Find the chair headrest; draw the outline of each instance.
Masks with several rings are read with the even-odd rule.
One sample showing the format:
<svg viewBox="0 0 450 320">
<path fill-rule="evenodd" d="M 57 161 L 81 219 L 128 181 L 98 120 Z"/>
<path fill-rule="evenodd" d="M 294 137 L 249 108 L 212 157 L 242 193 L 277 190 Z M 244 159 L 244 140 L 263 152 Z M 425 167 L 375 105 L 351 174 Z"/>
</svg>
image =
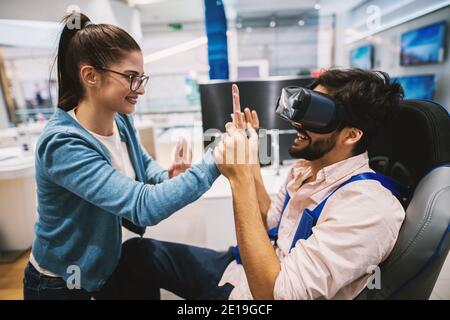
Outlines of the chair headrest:
<svg viewBox="0 0 450 320">
<path fill-rule="evenodd" d="M 371 168 L 375 171 L 391 177 L 410 187 L 411 194 L 421 179 L 432 169 L 441 165 L 450 163 L 450 120 L 449 113 L 440 105 L 434 102 L 422 100 L 402 100 L 398 109 L 385 126 L 374 137 L 368 149 Z M 410 199 L 405 199 L 403 205 L 406 207 Z"/>
</svg>

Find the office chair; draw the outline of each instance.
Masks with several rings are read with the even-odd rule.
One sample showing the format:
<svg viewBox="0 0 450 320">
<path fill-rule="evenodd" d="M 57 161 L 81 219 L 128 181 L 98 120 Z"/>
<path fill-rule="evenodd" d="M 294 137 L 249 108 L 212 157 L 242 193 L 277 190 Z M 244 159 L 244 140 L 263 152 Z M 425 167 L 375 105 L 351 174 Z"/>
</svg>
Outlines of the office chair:
<svg viewBox="0 0 450 320">
<path fill-rule="evenodd" d="M 399 109 L 384 130 L 375 137 L 369 148 L 370 165 L 373 170 L 392 177 L 407 186 L 409 190 L 409 196 L 402 198 L 401 201 L 406 211 L 406 217 L 393 250 L 387 259 L 380 265 L 381 285 L 380 289 L 370 289 L 366 287 L 355 299 L 362 300 L 389 299 L 429 299 L 450 247 L 450 118 L 448 112 L 441 106 L 434 102 L 421 100 L 402 100 Z"/>
</svg>

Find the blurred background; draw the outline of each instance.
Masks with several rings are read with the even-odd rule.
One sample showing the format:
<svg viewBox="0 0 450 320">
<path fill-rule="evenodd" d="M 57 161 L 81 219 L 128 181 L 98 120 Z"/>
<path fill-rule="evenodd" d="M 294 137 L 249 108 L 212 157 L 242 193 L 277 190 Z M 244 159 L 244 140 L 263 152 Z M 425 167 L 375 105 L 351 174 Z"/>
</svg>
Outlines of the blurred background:
<svg viewBox="0 0 450 320">
<path fill-rule="evenodd" d="M 215 73 L 214 78 L 236 80 L 262 78 L 273 76 L 310 76 L 322 68 L 355 66 L 368 69 L 381 69 L 400 79 L 406 90 L 408 97 L 433 98 L 445 105 L 450 105 L 449 80 L 449 63 L 445 56 L 448 39 L 447 25 L 450 15 L 449 2 L 440 0 L 416 1 L 410 0 L 394 1 L 376 0 L 372 1 L 354 0 L 337 1 L 329 0 L 281 0 L 277 1 L 237 0 L 210 1 L 200 0 L 86 0 L 82 1 L 46 0 L 37 1 L 19 0 L 12 2 L 0 1 L 0 63 L 2 91 L 0 102 L 0 128 L 9 128 L 28 121 L 38 122 L 48 118 L 56 107 L 57 89 L 55 74 L 56 68 L 51 69 L 61 26 L 59 22 L 65 13 L 80 10 L 88 15 L 94 23 L 111 23 L 121 26 L 138 40 L 146 57 L 146 72 L 152 76 L 146 94 L 139 102 L 137 113 L 142 115 L 157 114 L 164 118 L 173 113 L 188 113 L 194 116 L 200 113 L 200 96 L 197 83 L 209 80 L 211 64 L 208 58 L 208 50 L 214 55 L 214 46 L 226 45 L 216 54 L 224 54 L 223 60 L 227 63 L 227 73 Z M 226 38 L 208 42 L 208 27 L 212 30 L 216 25 L 222 28 Z M 206 3 L 211 3 L 210 20 L 206 19 Z M 223 16 L 217 14 L 221 9 L 225 10 Z"/>
<path fill-rule="evenodd" d="M 57 106 L 57 87 L 55 58 L 59 36 L 62 26 L 59 22 L 66 13 L 82 11 L 95 23 L 110 23 L 122 27 L 136 39 L 143 50 L 146 73 L 151 76 L 144 96 L 140 97 L 135 114 L 136 124 L 142 143 L 150 154 L 164 167 L 168 168 L 173 158 L 173 148 L 179 136 L 188 137 L 194 150 L 194 161 L 199 160 L 206 145 L 202 133 L 209 129 L 222 130 L 232 110 L 230 83 L 237 82 L 240 88 L 242 105 L 256 108 L 261 115 L 263 128 L 281 130 L 279 136 L 269 135 L 267 142 L 269 158 L 267 164 L 276 174 L 267 173 L 265 177 L 271 194 L 275 193 L 289 159 L 287 149 L 292 142 L 292 132 L 274 119 L 273 111 L 279 91 L 285 85 L 306 85 L 324 69 L 332 67 L 354 67 L 386 71 L 404 86 L 406 98 L 435 100 L 450 111 L 450 62 L 448 57 L 450 13 L 449 0 L 204 0 L 17 0 L 0 2 L 0 256 L 7 262 L 9 253 L 22 252 L 30 247 L 33 236 L 32 226 L 36 218 L 33 153 L 36 140 Z M 190 213 L 178 216 L 176 221 L 163 222 L 157 229 L 150 228 L 150 236 L 187 242 L 219 249 L 235 242 L 228 186 L 220 181 L 203 199 L 204 203 L 191 205 L 187 209 Z M 449 286 L 442 285 L 441 291 L 434 294 L 435 298 L 450 296 Z M 224 215 L 207 216 L 204 212 L 213 211 L 221 207 Z M 0 275 L 0 291 L 6 279 Z M 277 142 L 275 150 L 271 141 Z"/>
<path fill-rule="evenodd" d="M 141 44 L 145 58 L 145 70 L 151 76 L 145 95 L 139 99 L 136 115 L 144 127 L 152 127 L 154 135 L 162 146 L 151 145 L 154 141 L 148 141 L 150 153 L 167 166 L 171 160 L 166 157 L 169 145 L 181 135 L 187 135 L 193 139 L 212 126 L 209 118 L 217 113 L 207 114 L 211 108 L 221 109 L 222 105 L 210 106 L 212 101 L 204 101 L 202 109 L 200 84 L 215 80 L 243 81 L 243 103 L 256 108 L 273 108 L 278 91 L 263 102 L 254 99 L 261 93 L 247 90 L 245 81 L 268 80 L 278 77 L 311 79 L 323 69 L 334 67 L 359 67 L 365 69 L 379 69 L 387 72 L 404 86 L 407 98 L 433 99 L 446 107 L 450 106 L 450 63 L 447 56 L 449 34 L 447 30 L 450 17 L 449 1 L 439 0 L 417 1 L 359 0 L 287 0 L 271 1 L 249 0 L 86 0 L 81 1 L 49 0 L 36 1 L 19 0 L 12 2 L 0 1 L 0 130 L 26 126 L 26 132 L 38 133 L 57 106 L 56 69 L 53 65 L 61 26 L 59 22 L 64 14 L 79 10 L 88 15 L 94 23 L 111 23 L 123 27 Z M 224 86 L 219 93 L 214 93 L 214 101 L 230 102 L 222 96 L 229 86 Z M 11 138 L 15 131 L 0 132 L 0 137 Z M 205 87 L 203 95 L 208 99 L 209 87 Z M 200 157 L 202 144 L 198 143 L 199 149 L 195 157 Z"/>
</svg>

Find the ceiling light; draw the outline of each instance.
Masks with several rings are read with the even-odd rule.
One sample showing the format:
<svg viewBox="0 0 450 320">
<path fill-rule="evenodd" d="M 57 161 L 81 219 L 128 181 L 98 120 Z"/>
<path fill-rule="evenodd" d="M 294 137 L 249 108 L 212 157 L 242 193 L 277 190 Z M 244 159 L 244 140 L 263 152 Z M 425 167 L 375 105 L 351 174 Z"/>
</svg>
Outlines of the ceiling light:
<svg viewBox="0 0 450 320">
<path fill-rule="evenodd" d="M 144 57 L 144 64 L 145 64 L 161 60 L 174 55 L 191 50 L 200 46 L 204 45 L 208 43 L 207 37 L 201 37 L 196 39 L 182 43 L 178 45 L 149 54 Z"/>
<path fill-rule="evenodd" d="M 128 0 L 128 4 L 131 6 L 142 5 L 146 5 L 153 4 L 164 1 L 165 0 Z"/>
</svg>

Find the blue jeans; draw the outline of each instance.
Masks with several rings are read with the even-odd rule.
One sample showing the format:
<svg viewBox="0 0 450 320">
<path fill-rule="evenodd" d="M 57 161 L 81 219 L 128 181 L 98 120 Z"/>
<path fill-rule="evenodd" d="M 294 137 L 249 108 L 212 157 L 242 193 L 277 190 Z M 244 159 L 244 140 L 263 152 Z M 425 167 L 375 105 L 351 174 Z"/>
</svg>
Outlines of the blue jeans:
<svg viewBox="0 0 450 320">
<path fill-rule="evenodd" d="M 69 290 L 63 278 L 53 278 L 42 275 L 29 264 L 25 270 L 24 287 L 24 299 L 89 299 L 93 297 L 97 299 L 160 299 L 160 288 L 173 292 L 184 299 L 213 299 L 224 300 L 228 298 L 234 286 L 229 284 L 219 287 L 218 284 L 227 266 L 234 258 L 232 251 L 222 252 L 182 244 L 159 241 L 145 238 L 134 238 L 125 242 L 122 246 L 122 253 L 119 263 L 114 272 L 103 287 L 97 292 L 90 293 L 84 290 Z"/>
<path fill-rule="evenodd" d="M 29 262 L 25 269 L 23 283 L 24 287 L 23 292 L 25 300 L 88 300 L 91 298 L 92 294 L 82 289 L 78 290 L 77 289 L 71 290 L 67 288 L 66 282 L 63 278 L 47 276 L 39 273 Z"/>
</svg>

